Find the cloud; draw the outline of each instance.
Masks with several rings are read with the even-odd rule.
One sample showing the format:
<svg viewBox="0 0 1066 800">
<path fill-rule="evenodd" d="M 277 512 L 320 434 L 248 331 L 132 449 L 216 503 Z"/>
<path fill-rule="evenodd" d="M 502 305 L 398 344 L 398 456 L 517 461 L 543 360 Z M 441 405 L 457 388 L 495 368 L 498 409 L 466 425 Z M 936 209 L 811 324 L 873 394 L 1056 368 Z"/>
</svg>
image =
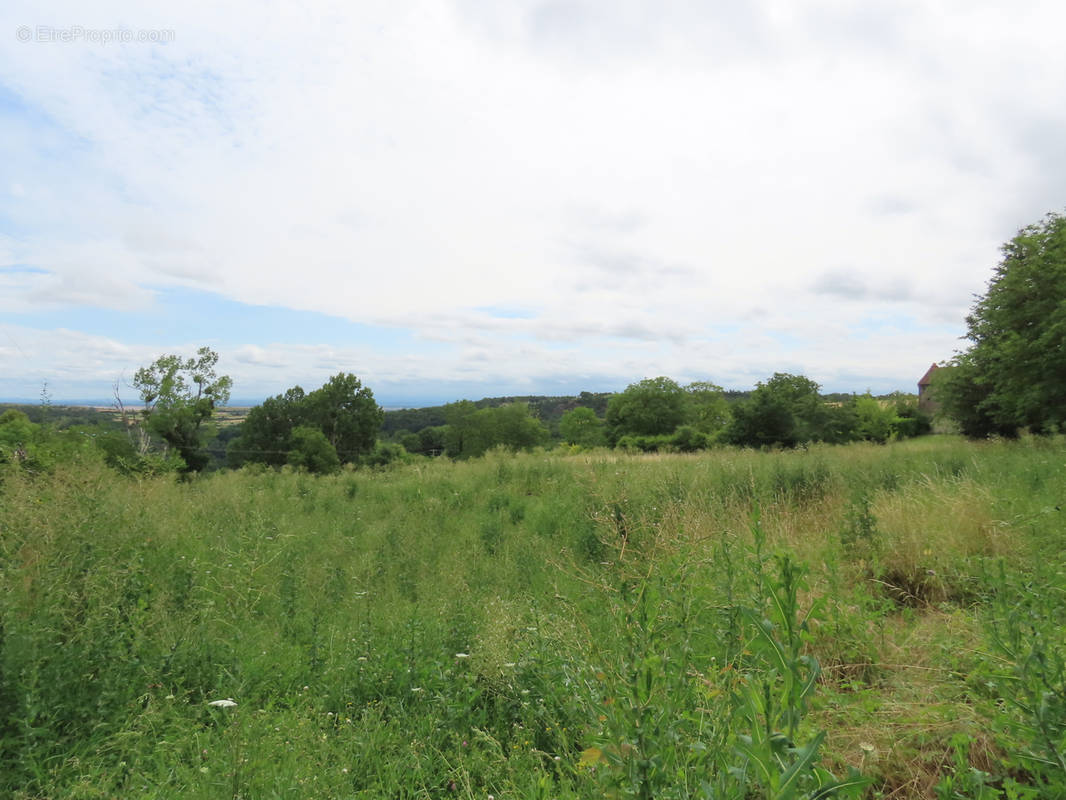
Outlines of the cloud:
<svg viewBox="0 0 1066 800">
<path fill-rule="evenodd" d="M 0 50 L 0 213 L 0 261 L 37 272 L 0 272 L 0 310 L 18 314 L 92 307 L 133 315 L 175 287 L 213 292 L 234 302 L 309 312 L 306 334 L 222 341 L 250 384 L 284 390 L 285 376 L 369 366 L 391 386 L 447 381 L 445 373 L 558 383 L 562 373 L 624 380 L 624 369 L 655 374 L 690 369 L 697 349 L 708 373 L 763 378 L 773 359 L 838 376 L 860 374 L 842 342 L 865 335 L 861 322 L 888 307 L 907 309 L 917 361 L 934 360 L 960 334 L 973 293 L 982 291 L 1003 239 L 1063 203 L 1062 115 L 1046 103 L 1066 93 L 1066 57 L 1057 36 L 1065 14 L 1057 6 L 948 3 L 946 10 L 879 3 L 854 9 L 820 3 L 574 2 L 408 2 L 280 8 L 265 16 L 249 1 L 218 8 L 189 4 L 158 12 L 114 0 L 91 8 L 61 3 L 43 21 L 36 6 L 15 1 L 0 8 L 0 29 L 32 24 L 173 28 L 176 40 L 166 46 L 15 43 Z M 410 359 L 316 334 L 311 318 L 337 317 L 406 335 Z M 34 369 L 55 372 L 62 359 L 44 351 Z M 867 371 L 896 363 L 867 352 Z M 211 337 L 210 321 L 194 333 L 178 338 Z M 878 333 L 865 344 L 893 349 Z M 136 341 L 110 337 L 139 353 Z"/>
</svg>

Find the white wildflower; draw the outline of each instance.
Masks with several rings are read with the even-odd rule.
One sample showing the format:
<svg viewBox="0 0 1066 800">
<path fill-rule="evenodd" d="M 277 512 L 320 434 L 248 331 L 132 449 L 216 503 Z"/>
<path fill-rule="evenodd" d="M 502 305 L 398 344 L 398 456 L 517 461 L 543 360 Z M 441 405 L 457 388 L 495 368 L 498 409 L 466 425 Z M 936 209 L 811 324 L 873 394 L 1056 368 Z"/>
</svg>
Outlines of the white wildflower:
<svg viewBox="0 0 1066 800">
<path fill-rule="evenodd" d="M 459 652 L 454 655 L 458 659 L 465 659 L 469 658 L 469 653 Z"/>
<path fill-rule="evenodd" d="M 229 708 L 234 707 L 238 704 L 231 698 L 227 698 L 208 702 L 209 706 L 221 708 Z"/>
</svg>

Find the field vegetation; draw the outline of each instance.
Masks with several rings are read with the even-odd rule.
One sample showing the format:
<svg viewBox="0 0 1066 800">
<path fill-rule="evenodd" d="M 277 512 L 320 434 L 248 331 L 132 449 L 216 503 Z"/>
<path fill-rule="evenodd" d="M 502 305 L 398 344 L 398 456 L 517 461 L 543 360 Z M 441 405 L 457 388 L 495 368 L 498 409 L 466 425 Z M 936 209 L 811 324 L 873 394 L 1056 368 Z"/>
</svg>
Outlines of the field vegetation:
<svg viewBox="0 0 1066 800">
<path fill-rule="evenodd" d="M 934 436 L 880 445 L 863 442 L 764 452 L 723 447 L 690 455 L 559 448 L 518 454 L 496 450 L 465 461 L 426 458 L 323 475 L 256 465 L 199 476 L 113 469 L 99 449 L 75 448 L 48 462 L 0 463 L 0 795 L 16 798 L 613 798 L 1060 798 L 1066 795 L 1066 621 L 1062 502 L 1066 497 L 1066 444 L 1060 436 L 979 442 Z"/>
</svg>

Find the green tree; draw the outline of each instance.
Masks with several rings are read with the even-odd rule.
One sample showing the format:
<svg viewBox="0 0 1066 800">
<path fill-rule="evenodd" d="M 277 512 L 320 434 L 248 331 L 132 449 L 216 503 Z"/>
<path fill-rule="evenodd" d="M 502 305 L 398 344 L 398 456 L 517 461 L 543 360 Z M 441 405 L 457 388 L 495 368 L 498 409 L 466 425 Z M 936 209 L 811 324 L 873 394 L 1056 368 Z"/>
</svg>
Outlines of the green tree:
<svg viewBox="0 0 1066 800">
<path fill-rule="evenodd" d="M 327 474 L 337 471 L 340 466 L 340 460 L 335 449 L 320 430 L 306 426 L 298 426 L 292 431 L 291 440 L 292 448 L 287 455 L 287 463 L 299 469 L 304 469 L 310 473 Z"/>
<path fill-rule="evenodd" d="M 514 450 L 528 450 L 545 443 L 548 437 L 547 429 L 532 415 L 528 404 L 521 402 L 479 409 L 471 401 L 460 401 L 447 407 L 446 413 L 449 420 L 445 437 L 446 448 L 449 455 L 456 458 L 478 457 L 493 447 L 501 446 Z"/>
<path fill-rule="evenodd" d="M 685 421 L 687 399 L 684 390 L 673 380 L 662 376 L 650 379 L 645 379 L 630 385 L 622 392 L 611 397 L 608 403 L 606 415 L 609 442 L 613 445 L 624 435 L 651 436 L 669 434 Z"/>
<path fill-rule="evenodd" d="M 227 463 L 234 468 L 246 462 L 254 462 L 277 466 L 287 463 L 289 451 L 293 448 L 292 436 L 295 428 L 305 423 L 307 416 L 305 406 L 306 394 L 300 386 L 295 386 L 284 393 L 268 399 L 258 406 L 252 408 L 241 424 L 238 438 L 232 439 L 227 448 Z"/>
<path fill-rule="evenodd" d="M 856 422 L 854 429 L 854 437 L 861 440 L 885 443 L 897 431 L 899 419 L 893 407 L 883 405 L 868 392 L 854 399 L 853 403 Z"/>
<path fill-rule="evenodd" d="M 572 445 L 579 445 L 583 447 L 595 447 L 604 445 L 606 441 L 604 430 L 604 423 L 591 408 L 580 406 L 564 413 L 559 423 L 559 432 L 565 442 Z"/>
<path fill-rule="evenodd" d="M 0 463 L 20 463 L 28 459 L 33 451 L 39 434 L 40 426 L 30 421 L 29 417 L 22 411 L 15 409 L 9 409 L 0 414 Z"/>
<path fill-rule="evenodd" d="M 461 400 L 444 406 L 444 414 L 446 422 L 444 434 L 444 445 L 446 453 L 453 458 L 457 458 L 469 453 L 472 448 L 472 440 L 476 435 L 476 426 L 473 417 L 477 410 L 477 406 L 470 400 Z"/>
<path fill-rule="evenodd" d="M 252 409 L 242 424 L 239 437 L 231 442 L 227 450 L 227 461 L 233 467 L 249 461 L 279 466 L 290 462 L 296 429 L 303 427 L 319 431 L 343 463 L 358 463 L 362 457 L 373 451 L 384 413 L 374 400 L 372 391 L 351 374 L 341 373 L 333 377 L 321 388 L 308 393 L 296 386 Z M 309 441 L 306 434 L 301 434 L 304 445 Z"/>
<path fill-rule="evenodd" d="M 419 434 L 407 431 L 397 432 L 395 436 L 396 441 L 403 447 L 406 452 L 411 453 L 421 453 L 421 440 Z"/>
<path fill-rule="evenodd" d="M 686 422 L 696 430 L 711 437 L 719 435 L 727 426 L 731 419 L 731 412 L 722 387 L 709 382 L 694 382 L 684 387 L 687 401 Z"/>
<path fill-rule="evenodd" d="M 438 456 L 444 453 L 447 430 L 446 425 L 426 427 L 422 429 L 418 432 L 419 442 L 418 452 L 431 456 Z"/>
<path fill-rule="evenodd" d="M 324 386 L 310 393 L 306 398 L 308 423 L 321 430 L 343 461 L 356 461 L 360 456 L 373 450 L 384 416 L 384 411 L 378 406 L 370 389 L 363 386 L 354 374 L 340 373 L 330 378 Z"/>
<path fill-rule="evenodd" d="M 209 463 L 210 457 L 204 448 L 205 435 L 204 424 L 211 417 L 216 406 L 224 405 L 229 399 L 232 382 L 228 376 L 217 376 L 215 369 L 219 355 L 207 347 L 200 347 L 195 358 L 185 358 L 175 355 L 162 355 L 150 366 L 140 368 L 134 375 L 133 385 L 139 392 L 144 405 L 143 414 L 148 428 L 175 449 L 185 463 L 185 472 L 200 471 Z"/>
<path fill-rule="evenodd" d="M 995 434 L 1013 436 L 1024 426 L 1037 433 L 1061 430 L 1066 426 L 1066 216 L 1051 213 L 1041 221 L 1023 229 L 1002 248 L 1003 257 L 990 279 L 986 293 L 978 299 L 967 318 L 969 349 L 955 357 L 947 370 L 937 370 L 932 389 L 943 413 L 957 420 L 963 433 L 974 438 Z"/>
<path fill-rule="evenodd" d="M 819 385 L 808 378 L 786 373 L 777 373 L 765 383 L 760 382 L 747 400 L 739 403 L 733 408 L 733 419 L 725 435 L 726 439 L 735 444 L 755 447 L 773 445 L 792 447 L 807 441 L 844 441 L 849 437 L 852 426 L 847 409 L 833 408 L 826 405 L 819 393 Z"/>
</svg>

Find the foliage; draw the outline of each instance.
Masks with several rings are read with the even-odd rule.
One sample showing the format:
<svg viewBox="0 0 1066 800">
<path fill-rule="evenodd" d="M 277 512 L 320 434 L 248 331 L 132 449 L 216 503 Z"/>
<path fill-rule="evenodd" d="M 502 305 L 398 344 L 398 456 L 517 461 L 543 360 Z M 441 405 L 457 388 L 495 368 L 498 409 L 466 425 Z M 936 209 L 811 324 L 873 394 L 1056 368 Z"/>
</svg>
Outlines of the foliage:
<svg viewBox="0 0 1066 800">
<path fill-rule="evenodd" d="M 806 568 L 793 562 L 788 555 L 777 556 L 779 578 L 763 574 L 762 545 L 765 539 L 757 508 L 752 523 L 756 546 L 755 564 L 762 595 L 766 598 L 765 608 L 743 609 L 752 633 L 749 648 L 753 657 L 747 678 L 736 689 L 739 716 L 749 733 L 739 734 L 736 749 L 742 763 L 730 771 L 750 793 L 751 784 L 758 786 L 767 800 L 813 800 L 831 797 L 856 797 L 870 781 L 851 769 L 847 778 L 838 781 L 832 774 L 818 766 L 818 752 L 826 736 L 826 731 L 819 731 L 802 747 L 797 741 L 821 672 L 818 659 L 805 652 L 809 637 L 809 623 L 815 612 L 814 607 L 801 612 L 798 593 L 809 588 L 805 581 Z"/>
<path fill-rule="evenodd" d="M 604 445 L 606 441 L 604 430 L 604 423 L 591 408 L 580 406 L 564 413 L 559 423 L 559 431 L 563 441 L 568 444 L 586 447 L 595 447 Z"/>
<path fill-rule="evenodd" d="M 759 383 L 749 398 L 733 406 L 733 420 L 723 435 L 730 443 L 751 447 L 774 446 L 793 447 L 807 442 L 822 441 L 832 443 L 842 443 L 855 439 L 858 423 L 856 401 L 829 404 L 820 396 L 818 384 L 806 377 L 776 372 L 768 381 Z"/>
<path fill-rule="evenodd" d="M 372 392 L 368 387 L 364 387 L 355 375 L 348 373 L 339 373 L 331 378 L 320 388 L 308 394 L 303 404 L 306 422 L 320 430 L 344 461 L 354 461 L 357 457 L 373 448 L 383 419 L 383 411 L 376 403 Z"/>
<path fill-rule="evenodd" d="M 791 448 L 802 442 L 814 440 L 829 413 L 820 398 L 818 384 L 805 377 L 776 372 L 768 381 L 758 383 L 750 398 L 734 406 L 732 423 L 726 435 L 731 443 L 747 446 L 779 445 Z"/>
<path fill-rule="evenodd" d="M 1066 286 L 1066 216 L 1052 213 L 1037 223 L 1025 227 L 1002 248 L 1003 258 L 995 269 L 985 294 L 979 298 L 967 318 L 969 349 L 952 360 L 953 369 L 934 381 L 935 396 L 944 412 L 956 420 L 968 436 L 1013 435 L 1021 427 L 1036 432 L 1052 432 L 1066 428 Z"/>
<path fill-rule="evenodd" d="M 917 396 L 896 392 L 884 399 L 894 404 L 895 418 L 893 422 L 893 433 L 899 438 L 911 438 L 928 434 L 932 431 L 932 418 L 918 406 Z"/>
<path fill-rule="evenodd" d="M 687 399 L 686 422 L 701 433 L 713 438 L 719 435 L 728 425 L 731 419 L 730 407 L 722 387 L 708 382 L 694 382 L 684 387 Z"/>
<path fill-rule="evenodd" d="M 261 405 L 253 407 L 239 427 L 238 436 L 230 441 L 227 450 L 227 460 L 230 466 L 237 467 L 247 462 L 261 463 L 279 467 L 286 463 L 292 447 L 292 436 L 295 428 L 309 423 L 308 415 L 305 410 L 306 394 L 300 386 L 296 386 L 279 395 L 265 400 Z"/>
<path fill-rule="evenodd" d="M 441 426 L 424 428 L 418 432 L 419 443 L 417 451 L 425 455 L 434 456 L 441 455 L 445 449 L 446 426 Z"/>
<path fill-rule="evenodd" d="M 493 397 L 472 401 L 477 409 L 496 407 L 518 403 L 526 403 L 534 415 L 548 428 L 554 430 L 564 413 L 578 407 L 588 407 L 602 419 L 611 393 L 597 393 L 582 391 L 576 396 L 548 396 L 538 395 Z M 440 427 L 446 424 L 447 407 L 443 406 L 386 410 L 381 434 L 392 438 L 402 431 L 418 433 L 429 427 Z"/>
<path fill-rule="evenodd" d="M 873 782 L 867 797 L 931 797 L 936 783 L 951 776 L 955 795 L 984 785 L 1013 798 L 1060 797 L 1040 726 L 1055 734 L 1056 649 L 1062 636 L 1061 468 L 1065 443 L 1055 437 L 974 444 L 954 437 L 766 452 L 719 448 L 693 456 L 628 457 L 622 453 L 502 453 L 459 462 L 419 459 L 384 470 L 312 475 L 294 470 L 247 469 L 219 472 L 191 482 L 119 475 L 94 455 L 89 437 L 75 435 L 89 448 L 38 473 L 0 464 L 0 795 L 14 799 L 128 797 L 505 797 L 527 800 L 654 796 L 657 800 L 832 796 L 831 778 L 858 766 Z M 883 581 L 906 568 L 937 581 L 949 573 L 970 592 L 916 605 L 885 599 Z M 1006 653 L 985 643 L 990 629 L 1012 643 L 1011 624 L 1022 639 Z M 975 740 L 967 751 L 955 744 L 963 733 Z"/>
<path fill-rule="evenodd" d="M 319 429 L 306 426 L 298 426 L 293 429 L 290 440 L 293 447 L 287 455 L 287 463 L 298 469 L 303 469 L 311 473 L 328 474 L 340 468 L 340 460 L 334 447 Z"/>
<path fill-rule="evenodd" d="M 228 376 L 217 376 L 215 369 L 219 355 L 207 347 L 200 347 L 195 358 L 185 358 L 175 355 L 163 355 L 149 366 L 140 368 L 134 375 L 133 385 L 139 392 L 144 406 L 143 413 L 148 428 L 175 449 L 185 463 L 185 471 L 198 472 L 208 465 L 210 457 L 204 449 L 203 423 L 210 418 L 216 406 L 224 405 L 229 399 L 232 382 Z"/>
<path fill-rule="evenodd" d="M 239 436 L 231 441 L 227 449 L 227 460 L 232 467 L 251 462 L 279 466 L 288 463 L 298 466 L 306 466 L 299 453 L 311 442 L 306 432 L 302 434 L 302 444 L 293 441 L 299 428 L 312 429 L 319 432 L 341 463 L 356 463 L 374 448 L 383 413 L 368 386 L 364 387 L 355 375 L 340 372 L 318 389 L 306 394 L 298 385 L 252 409 L 241 424 Z M 319 444 L 315 444 L 316 452 L 325 455 Z M 291 461 L 294 453 L 298 463 Z"/>
<path fill-rule="evenodd" d="M 630 452 L 644 452 L 689 453 L 709 448 L 712 444 L 712 437 L 688 425 L 680 425 L 672 434 L 658 435 L 627 435 L 620 438 L 616 445 L 617 449 Z"/>
<path fill-rule="evenodd" d="M 378 441 L 372 450 L 362 456 L 360 462 L 363 466 L 374 467 L 384 467 L 391 464 L 403 462 L 409 460 L 408 453 L 401 444 Z"/>
<path fill-rule="evenodd" d="M 0 461 L 13 462 L 20 462 L 28 457 L 27 447 L 36 437 L 39 426 L 33 424 L 25 413 L 14 409 L 10 409 L 0 414 Z"/>
<path fill-rule="evenodd" d="M 1025 760 L 1028 768 L 1038 776 L 1046 796 L 1066 796 L 1066 578 L 1060 566 L 1054 570 L 1041 565 L 1032 580 L 1020 581 L 1010 579 L 1001 564 L 998 584 L 1001 588 L 995 599 L 992 639 L 998 653 L 1009 667 L 1009 673 L 999 676 L 998 684 L 1016 714 L 1014 725 L 1026 743 Z"/>
<path fill-rule="evenodd" d="M 650 436 L 669 434 L 685 421 L 687 398 L 684 390 L 674 381 L 665 377 L 656 377 L 631 384 L 622 392 L 611 397 L 607 405 L 606 420 L 609 441 L 613 444 L 625 435 Z"/>
<path fill-rule="evenodd" d="M 524 403 L 514 403 L 502 406 L 477 409 L 473 402 L 461 401 L 446 407 L 447 428 L 445 434 L 445 446 L 448 455 L 454 458 L 467 458 L 481 456 L 491 448 L 500 447 L 512 450 L 528 450 L 546 443 L 548 436 L 547 430 L 531 413 L 529 406 Z"/>
<path fill-rule="evenodd" d="M 854 399 L 854 410 L 856 421 L 854 432 L 854 438 L 862 440 L 883 443 L 887 442 L 898 430 L 898 416 L 893 408 L 884 406 L 868 392 Z"/>
</svg>

